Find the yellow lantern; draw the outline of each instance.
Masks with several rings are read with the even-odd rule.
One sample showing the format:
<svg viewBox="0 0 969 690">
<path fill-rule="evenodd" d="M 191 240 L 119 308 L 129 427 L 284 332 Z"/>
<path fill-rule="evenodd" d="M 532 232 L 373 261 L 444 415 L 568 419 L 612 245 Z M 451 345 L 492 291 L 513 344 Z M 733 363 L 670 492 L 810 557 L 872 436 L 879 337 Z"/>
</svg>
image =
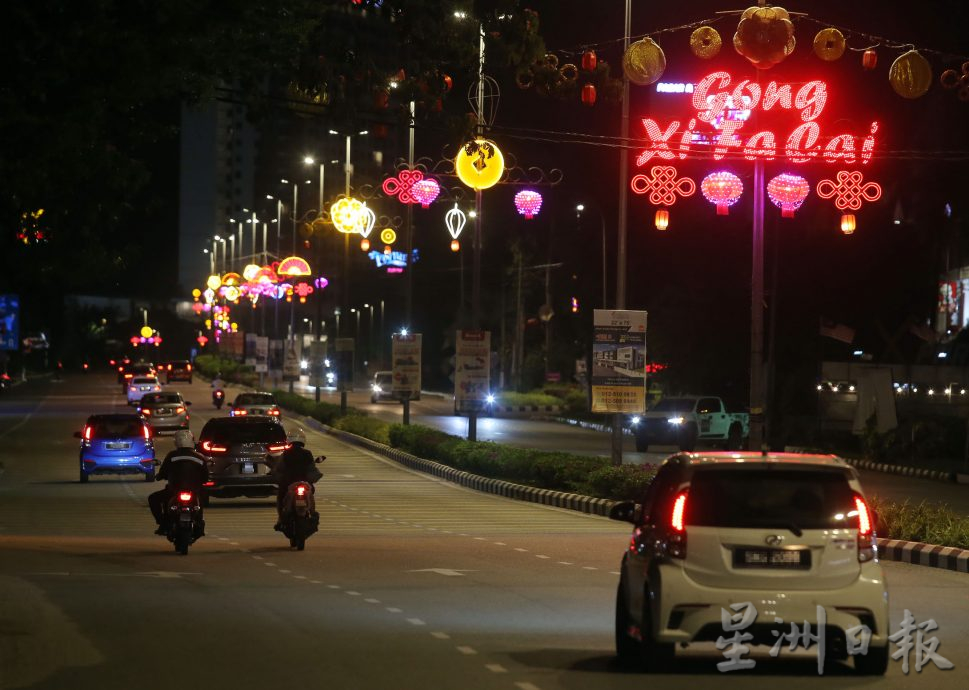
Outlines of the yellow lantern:
<svg viewBox="0 0 969 690">
<path fill-rule="evenodd" d="M 350 197 L 345 197 L 340 199 L 331 206 L 330 212 L 331 220 L 338 231 L 347 234 L 357 232 L 360 221 L 360 215 L 363 211 L 364 205 L 359 201 Z"/>
<path fill-rule="evenodd" d="M 910 50 L 897 58 L 890 67 L 889 79 L 892 87 L 902 97 L 912 99 L 922 96 L 929 90 L 932 82 L 932 71 L 929 62 L 919 53 L 915 50 Z"/>
<path fill-rule="evenodd" d="M 632 83 L 643 86 L 650 85 L 656 82 L 662 75 L 666 67 L 665 54 L 657 43 L 650 38 L 646 37 L 630 45 L 623 55 L 622 64 L 624 73 Z"/>
<path fill-rule="evenodd" d="M 193 289 L 191 293 L 195 301 L 199 300 L 202 294 L 200 289 L 196 288 L 194 289 Z"/>
<path fill-rule="evenodd" d="M 722 40 L 718 32 L 713 28 L 709 26 L 701 26 L 694 31 L 690 37 L 690 47 L 694 55 L 702 59 L 711 59 L 721 52 Z"/>
<path fill-rule="evenodd" d="M 205 323 L 205 327 L 208 329 L 211 329 L 212 327 L 212 320 L 210 319 L 206 319 L 204 323 Z"/>
<path fill-rule="evenodd" d="M 217 290 L 222 284 L 222 278 L 218 275 L 210 275 L 207 279 L 206 284 L 209 289 L 213 290 Z"/>
<path fill-rule="evenodd" d="M 243 277 L 248 281 L 252 281 L 260 270 L 260 266 L 254 264 L 246 265 L 243 271 Z"/>
<path fill-rule="evenodd" d="M 493 141 L 478 138 L 462 147 L 455 160 L 455 171 L 461 182 L 474 189 L 487 189 L 498 183 L 504 172 L 504 161 L 502 153 Z"/>
<path fill-rule="evenodd" d="M 234 286 L 226 286 L 223 291 L 223 295 L 228 301 L 232 302 L 236 302 L 240 296 L 240 292 L 238 288 Z"/>
<path fill-rule="evenodd" d="M 140 336 L 147 338 L 152 336 L 154 332 L 152 328 L 148 326 L 143 326 L 140 330 Z"/>
<path fill-rule="evenodd" d="M 838 29 L 832 28 L 829 28 L 820 30 L 814 39 L 813 48 L 816 55 L 821 59 L 827 61 L 831 61 L 839 59 L 843 54 L 846 48 L 846 42 L 844 36 Z"/>
</svg>

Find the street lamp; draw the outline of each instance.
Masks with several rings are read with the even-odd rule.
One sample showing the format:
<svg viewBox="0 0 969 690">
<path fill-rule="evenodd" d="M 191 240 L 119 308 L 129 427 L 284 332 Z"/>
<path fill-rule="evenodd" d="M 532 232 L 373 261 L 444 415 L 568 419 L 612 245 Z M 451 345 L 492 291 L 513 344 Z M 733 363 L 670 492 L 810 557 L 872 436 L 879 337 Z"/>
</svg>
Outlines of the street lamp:
<svg viewBox="0 0 969 690">
<path fill-rule="evenodd" d="M 607 274 L 606 265 L 606 232 L 604 215 L 599 207 L 595 205 L 595 209 L 600 218 L 601 224 L 602 246 L 602 308 L 607 309 L 607 297 L 606 278 Z M 585 205 L 579 203 L 576 207 L 576 216 L 580 231 L 581 229 L 581 220 L 582 214 L 585 209 Z"/>
</svg>

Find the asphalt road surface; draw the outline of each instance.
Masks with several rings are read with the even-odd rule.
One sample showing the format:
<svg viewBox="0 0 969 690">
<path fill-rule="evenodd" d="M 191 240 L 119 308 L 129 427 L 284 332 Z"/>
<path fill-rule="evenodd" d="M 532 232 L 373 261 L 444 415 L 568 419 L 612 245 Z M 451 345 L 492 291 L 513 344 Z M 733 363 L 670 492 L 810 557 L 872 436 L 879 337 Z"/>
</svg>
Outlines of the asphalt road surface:
<svg viewBox="0 0 969 690">
<path fill-rule="evenodd" d="M 894 661 L 884 679 L 858 679 L 845 664 L 818 678 L 813 656 L 774 661 L 761 655 L 753 672 L 721 675 L 714 665 L 724 658 L 712 647 L 685 650 L 675 674 L 654 677 L 620 670 L 614 663 L 612 637 L 617 568 L 629 534 L 628 526 L 604 519 L 480 494 L 404 469 L 388 461 L 310 431 L 309 448 L 328 456 L 317 494 L 322 526 L 303 552 L 292 551 L 273 529 L 272 500 L 214 500 L 206 513 L 208 534 L 181 557 L 154 530 L 145 499 L 154 487 L 135 477 L 96 477 L 82 486 L 77 480 L 77 440 L 72 437 L 89 413 L 125 409 L 117 386 L 106 377 L 93 375 L 60 383 L 36 382 L 14 388 L 0 402 L 0 688 L 51 689 L 236 688 L 320 687 L 346 689 L 579 690 L 653 688 L 907 688 L 969 688 L 969 582 L 966 575 L 886 562 L 893 629 L 908 607 L 920 622 L 934 617 L 940 652 L 956 664 L 946 673 L 930 666 L 905 676 Z M 194 431 L 214 412 L 202 383 L 182 388 L 191 401 Z M 157 442 L 160 457 L 172 447 L 169 437 Z"/>
</svg>

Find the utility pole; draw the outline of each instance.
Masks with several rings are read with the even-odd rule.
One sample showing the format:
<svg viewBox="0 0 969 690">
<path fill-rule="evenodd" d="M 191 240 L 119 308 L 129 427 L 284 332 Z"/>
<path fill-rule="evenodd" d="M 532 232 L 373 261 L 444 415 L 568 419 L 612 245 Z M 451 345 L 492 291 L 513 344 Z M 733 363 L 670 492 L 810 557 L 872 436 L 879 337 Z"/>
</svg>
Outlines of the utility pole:
<svg viewBox="0 0 969 690">
<path fill-rule="evenodd" d="M 480 289 L 482 224 L 483 220 L 482 195 L 481 189 L 475 188 L 475 219 L 472 244 L 473 254 L 472 277 L 472 329 L 477 330 L 481 329 L 480 300 Z M 478 137 L 482 137 L 484 130 L 484 72 L 485 50 L 484 31 L 483 24 L 479 24 L 479 55 L 477 97 L 477 119 L 476 132 Z M 468 440 L 473 442 L 477 440 L 477 414 L 475 410 L 470 410 L 468 420 Z"/>
</svg>

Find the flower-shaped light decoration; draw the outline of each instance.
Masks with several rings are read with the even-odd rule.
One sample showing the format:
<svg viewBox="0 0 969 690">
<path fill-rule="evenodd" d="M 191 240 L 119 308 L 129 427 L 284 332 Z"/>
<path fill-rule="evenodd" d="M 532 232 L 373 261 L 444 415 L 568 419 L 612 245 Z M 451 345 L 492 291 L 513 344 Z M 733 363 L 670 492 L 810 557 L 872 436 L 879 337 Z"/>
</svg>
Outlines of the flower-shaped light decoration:
<svg viewBox="0 0 969 690">
<path fill-rule="evenodd" d="M 537 192 L 533 190 L 522 190 L 517 193 L 514 198 L 514 202 L 519 214 L 524 215 L 526 219 L 532 219 L 540 210 L 542 203 L 542 196 Z"/>
<path fill-rule="evenodd" d="M 294 285 L 293 291 L 299 298 L 300 303 L 305 303 L 308 296 L 314 292 L 314 287 L 305 282 L 301 282 Z"/>
<path fill-rule="evenodd" d="M 432 178 L 426 178 L 417 182 L 412 186 L 411 191 L 412 196 L 421 204 L 422 208 L 427 208 L 440 195 L 440 186 L 438 182 Z"/>
<path fill-rule="evenodd" d="M 716 205 L 717 215 L 728 215 L 730 206 L 739 200 L 743 192 L 743 184 L 739 177 L 729 172 L 723 171 L 709 174 L 701 181 L 701 192 L 706 199 Z"/>
<path fill-rule="evenodd" d="M 317 290 L 321 290 L 327 287 L 329 282 L 328 279 L 322 276 L 320 276 L 314 280 L 314 285 Z"/>
<path fill-rule="evenodd" d="M 351 197 L 345 197 L 340 199 L 331 206 L 330 212 L 331 220 L 338 231 L 347 234 L 358 232 L 359 220 L 359 216 L 365 205 L 358 200 Z"/>
<path fill-rule="evenodd" d="M 773 178 L 768 182 L 767 191 L 771 202 L 781 209 L 781 217 L 792 218 L 795 212 L 803 203 L 810 191 L 810 185 L 802 176 L 784 173 Z"/>
<path fill-rule="evenodd" d="M 458 239 L 467 221 L 467 216 L 455 203 L 454 207 L 448 211 L 445 217 L 445 223 L 448 231 L 452 238 L 451 247 L 452 251 L 459 251 L 460 247 Z"/>
</svg>

